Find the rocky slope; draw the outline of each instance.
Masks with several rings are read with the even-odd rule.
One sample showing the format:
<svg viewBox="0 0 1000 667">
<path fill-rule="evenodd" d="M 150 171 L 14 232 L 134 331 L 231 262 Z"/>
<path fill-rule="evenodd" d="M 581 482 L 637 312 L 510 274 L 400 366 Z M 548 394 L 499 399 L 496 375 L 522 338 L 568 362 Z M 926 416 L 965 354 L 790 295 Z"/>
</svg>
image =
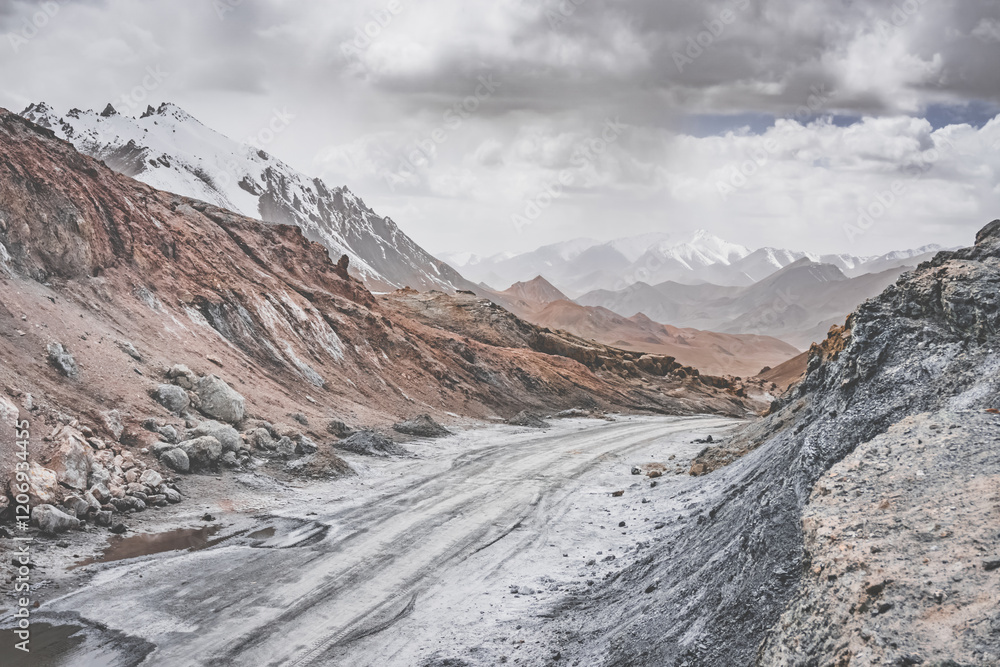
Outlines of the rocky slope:
<svg viewBox="0 0 1000 667">
<path fill-rule="evenodd" d="M 812 349 L 805 379 L 773 406 L 772 413 L 716 449 L 745 455 L 729 465 L 672 490 L 673 514 L 663 517 L 663 538 L 645 558 L 566 611 L 573 624 L 556 624 L 563 658 L 583 664 L 634 665 L 700 665 L 997 664 L 997 620 L 1000 616 L 1000 535 L 996 530 L 1000 385 L 1000 219 L 982 229 L 973 248 L 941 253 L 857 309 L 829 338 Z M 575 638 L 585 639 L 586 648 L 574 648 Z"/>
<path fill-rule="evenodd" d="M 0 444 L 4 485 L 13 472 L 14 425 L 19 418 L 31 422 L 32 505 L 62 502 L 70 488 L 86 503 L 73 512 L 92 520 L 94 513 L 143 509 L 135 502 L 171 502 L 177 487 L 162 487 L 175 472 L 254 468 L 262 458 L 278 473 L 343 474 L 347 468 L 332 446 L 350 435 L 350 426 L 385 425 L 426 413 L 439 419 L 512 417 L 525 409 L 551 411 L 577 407 L 744 414 L 751 408 L 730 383 L 706 377 L 667 358 L 634 354 L 542 330 L 473 295 L 426 294 L 440 308 L 435 319 L 403 305 L 415 292 L 377 298 L 348 273 L 349 258 L 332 263 L 326 249 L 292 226 L 265 224 L 198 201 L 159 191 L 115 172 L 30 122 L 0 109 L 0 347 L 4 429 Z M 522 344 L 513 345 L 506 330 L 516 331 Z"/>
<path fill-rule="evenodd" d="M 166 103 L 135 118 L 118 113 L 110 104 L 102 113 L 74 109 L 61 116 L 45 103 L 29 105 L 21 115 L 73 144 L 79 151 L 105 162 L 110 168 L 162 190 L 188 196 L 265 222 L 298 226 L 306 237 L 325 246 L 334 262 L 345 253 L 351 260 L 351 271 L 374 290 L 389 290 L 404 287 L 452 291 L 472 287 L 454 269 L 430 255 L 399 229 L 392 220 L 378 215 L 345 187 L 331 188 L 319 179 L 308 178 L 259 148 L 231 140 L 209 128 L 175 105 Z"/>
</svg>

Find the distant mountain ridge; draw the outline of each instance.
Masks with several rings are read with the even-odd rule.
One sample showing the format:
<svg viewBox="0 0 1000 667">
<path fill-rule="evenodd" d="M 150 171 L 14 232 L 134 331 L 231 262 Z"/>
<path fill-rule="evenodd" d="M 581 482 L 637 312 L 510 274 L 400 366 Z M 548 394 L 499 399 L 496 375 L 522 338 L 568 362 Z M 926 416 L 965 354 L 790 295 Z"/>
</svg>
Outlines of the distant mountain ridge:
<svg viewBox="0 0 1000 667">
<path fill-rule="evenodd" d="M 351 259 L 351 271 L 372 289 L 384 291 L 408 286 L 420 290 L 437 289 L 450 292 L 474 287 L 454 269 L 423 250 L 389 218 L 378 215 L 346 187 L 328 187 L 322 180 L 305 176 L 259 148 L 234 141 L 204 125 L 177 105 L 165 103 L 156 108 L 150 107 L 138 118 L 120 114 L 109 104 L 102 113 L 74 109 L 62 116 L 44 103 L 30 105 L 19 115 L 73 144 L 79 151 L 102 161 L 116 171 L 162 190 L 199 199 L 232 211 L 267 222 L 299 226 L 308 238 L 324 245 L 335 262 L 343 254 Z"/>
<path fill-rule="evenodd" d="M 572 297 L 596 290 L 620 290 L 637 283 L 658 284 L 669 281 L 687 285 L 710 283 L 725 286 L 743 287 L 751 285 L 803 259 L 816 263 L 836 266 L 849 278 L 918 264 L 929 259 L 942 249 L 934 244 L 911 250 L 897 251 L 880 256 L 856 256 L 845 254 L 818 255 L 813 253 L 768 247 L 753 250 L 724 240 L 704 230 L 700 230 L 682 242 L 668 234 L 649 234 L 602 243 L 591 239 L 578 239 L 542 247 L 530 252 L 518 254 L 505 253 L 486 258 L 461 254 L 446 255 L 469 280 L 485 283 L 497 289 L 541 275 Z"/>
</svg>

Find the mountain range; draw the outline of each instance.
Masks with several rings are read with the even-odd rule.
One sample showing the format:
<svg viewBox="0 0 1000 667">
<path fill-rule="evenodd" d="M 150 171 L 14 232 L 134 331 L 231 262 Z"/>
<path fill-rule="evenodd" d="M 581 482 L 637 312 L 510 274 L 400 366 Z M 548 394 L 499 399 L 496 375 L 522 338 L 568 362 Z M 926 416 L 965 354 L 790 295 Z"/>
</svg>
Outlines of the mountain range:
<svg viewBox="0 0 1000 667">
<path fill-rule="evenodd" d="M 836 267 L 848 278 L 919 264 L 929 259 L 942 248 L 934 245 L 877 256 L 857 256 L 845 254 L 819 255 L 807 252 L 767 247 L 754 250 L 722 239 L 702 229 L 681 242 L 669 234 L 648 234 L 601 243 L 592 239 L 578 239 L 546 246 L 530 252 L 517 254 L 505 253 L 485 258 L 467 254 L 441 254 L 468 279 L 501 289 L 513 283 L 527 281 L 540 274 L 572 297 L 596 290 L 621 290 L 636 283 L 659 284 L 667 281 L 687 285 L 706 283 L 724 286 L 747 287 L 803 259 Z"/>
<path fill-rule="evenodd" d="M 581 305 L 570 300 L 540 275 L 530 282 L 517 283 L 503 292 L 487 293 L 489 298 L 525 320 L 542 327 L 564 331 L 576 336 L 627 350 L 671 356 L 684 365 L 694 366 L 709 375 L 755 376 L 765 367 L 778 366 L 797 354 L 796 347 L 768 335 L 719 333 L 688 328 L 681 328 L 655 322 L 641 312 L 625 317 L 604 307 Z"/>
<path fill-rule="evenodd" d="M 459 273 L 418 246 L 389 218 L 378 215 L 346 187 L 330 187 L 319 179 L 306 176 L 257 147 L 237 142 L 207 127 L 178 106 L 168 103 L 148 108 L 139 118 L 121 114 L 110 104 L 100 113 L 75 109 L 61 115 L 44 103 L 29 105 L 20 115 L 36 124 L 53 131 L 57 137 L 73 144 L 81 152 L 104 162 L 114 170 L 162 190 L 194 198 L 269 223 L 296 225 L 308 238 L 324 245 L 335 262 L 344 254 L 350 258 L 350 271 L 375 291 L 387 291 L 408 286 L 420 290 L 437 289 L 449 292 L 473 287 Z"/>
</svg>

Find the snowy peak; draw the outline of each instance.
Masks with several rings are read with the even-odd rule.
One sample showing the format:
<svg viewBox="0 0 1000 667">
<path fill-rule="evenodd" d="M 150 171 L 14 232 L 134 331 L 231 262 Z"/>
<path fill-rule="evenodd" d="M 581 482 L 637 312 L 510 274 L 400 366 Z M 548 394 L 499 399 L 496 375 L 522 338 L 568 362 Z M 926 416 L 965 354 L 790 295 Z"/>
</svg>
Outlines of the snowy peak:
<svg viewBox="0 0 1000 667">
<path fill-rule="evenodd" d="M 105 162 L 110 168 L 162 190 L 192 197 L 264 222 L 299 226 L 308 239 L 324 244 L 333 260 L 348 255 L 352 272 L 375 290 L 390 290 L 407 286 L 421 290 L 437 289 L 447 291 L 472 287 L 454 269 L 427 253 L 401 231 L 391 219 L 380 217 L 345 187 L 329 187 L 320 180 L 301 174 L 257 147 L 239 143 L 211 129 L 173 103 L 164 103 L 155 109 L 150 105 L 138 118 L 121 114 L 110 105 L 101 113 L 74 109 L 61 116 L 46 103 L 31 104 L 21 115 L 70 142 L 80 151 Z"/>
</svg>

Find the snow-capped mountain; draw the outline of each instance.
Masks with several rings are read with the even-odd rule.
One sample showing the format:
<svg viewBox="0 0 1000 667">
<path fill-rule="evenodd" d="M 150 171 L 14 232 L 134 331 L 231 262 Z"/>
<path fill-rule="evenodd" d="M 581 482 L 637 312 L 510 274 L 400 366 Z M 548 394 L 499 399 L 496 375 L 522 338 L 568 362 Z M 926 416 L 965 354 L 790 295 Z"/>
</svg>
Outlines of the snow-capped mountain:
<svg viewBox="0 0 1000 667">
<path fill-rule="evenodd" d="M 303 175 L 261 149 L 232 140 L 207 127 L 176 105 L 166 103 L 155 109 L 151 106 L 138 118 L 118 113 L 110 104 L 100 113 L 75 109 L 61 116 L 45 103 L 31 105 L 20 114 L 25 118 L 50 130 L 82 152 L 104 161 L 109 167 L 158 189 L 192 197 L 265 222 L 297 225 L 308 238 L 324 245 L 335 262 L 343 254 L 351 259 L 351 270 L 373 290 L 388 290 L 408 286 L 420 290 L 438 289 L 448 291 L 473 287 L 458 272 L 422 249 L 389 219 L 378 215 L 345 187 L 328 187 L 323 181 Z"/>
<path fill-rule="evenodd" d="M 639 282 L 655 285 L 666 282 L 694 285 L 705 283 L 742 287 L 752 285 L 803 259 L 816 263 L 835 266 L 848 278 L 915 265 L 930 258 L 943 248 L 932 246 L 890 253 L 879 257 L 861 257 L 844 254 L 821 255 L 807 252 L 767 247 L 754 250 L 724 240 L 701 229 L 687 239 L 679 239 L 668 234 L 648 234 L 601 243 L 590 239 L 583 239 L 542 247 L 537 250 L 512 256 L 508 254 L 462 262 L 456 254 L 456 265 L 469 279 L 499 288 L 514 283 L 528 280 L 540 274 L 569 295 L 576 296 L 596 290 L 619 290 Z"/>
</svg>

